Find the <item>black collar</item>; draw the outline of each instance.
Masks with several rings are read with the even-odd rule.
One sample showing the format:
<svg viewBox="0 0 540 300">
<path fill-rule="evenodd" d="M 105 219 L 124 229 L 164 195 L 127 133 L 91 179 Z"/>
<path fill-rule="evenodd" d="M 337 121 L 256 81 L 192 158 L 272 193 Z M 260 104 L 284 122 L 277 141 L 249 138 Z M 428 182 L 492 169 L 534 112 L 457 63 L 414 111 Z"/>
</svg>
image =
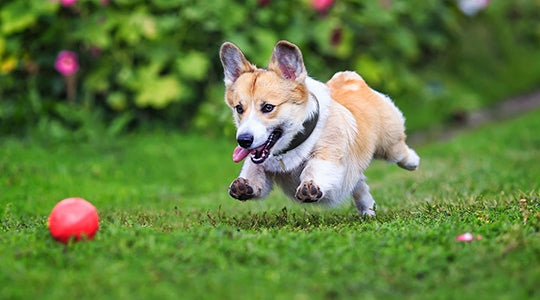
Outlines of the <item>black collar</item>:
<svg viewBox="0 0 540 300">
<path fill-rule="evenodd" d="M 317 107 L 316 111 L 310 118 L 305 120 L 302 125 L 303 125 L 303 130 L 297 133 L 293 138 L 289 144 L 288 147 L 276 153 L 273 153 L 274 156 L 279 156 L 284 154 L 289 151 L 294 149 L 299 146 L 308 139 L 313 132 L 318 122 L 319 116 L 319 103 L 316 97 L 311 93 L 310 93 L 315 100 Z"/>
</svg>

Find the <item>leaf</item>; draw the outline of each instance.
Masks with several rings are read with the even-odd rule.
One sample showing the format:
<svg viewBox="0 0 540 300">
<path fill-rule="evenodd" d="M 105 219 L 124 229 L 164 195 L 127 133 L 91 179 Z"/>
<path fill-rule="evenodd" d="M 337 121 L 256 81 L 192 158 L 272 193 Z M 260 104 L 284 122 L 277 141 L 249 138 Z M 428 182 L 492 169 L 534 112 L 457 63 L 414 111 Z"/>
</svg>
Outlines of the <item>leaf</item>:
<svg viewBox="0 0 540 300">
<path fill-rule="evenodd" d="M 106 101 L 109 106 L 116 111 L 122 111 L 126 109 L 127 105 L 127 98 L 125 94 L 121 92 L 114 92 L 109 94 Z"/>
<path fill-rule="evenodd" d="M 182 88 L 176 77 L 172 76 L 165 76 L 161 77 L 158 77 L 151 81 L 143 83 L 139 92 L 136 96 L 135 102 L 138 107 L 152 107 L 158 109 L 163 109 L 169 104 L 174 101 L 178 101 L 182 92 Z"/>
<path fill-rule="evenodd" d="M 408 59 L 414 60 L 419 54 L 419 48 L 418 50 L 417 40 L 414 34 L 409 30 L 401 28 L 397 28 L 396 30 L 392 31 L 390 38 L 394 45 L 393 46 L 400 50 L 404 55 Z"/>
<path fill-rule="evenodd" d="M 342 27 L 341 30 L 341 40 L 338 44 L 334 46 L 335 55 L 341 59 L 345 59 L 349 57 L 353 52 L 354 48 L 353 42 L 353 32 L 347 27 Z M 332 38 L 331 36 L 328 38 L 329 42 Z"/>
<path fill-rule="evenodd" d="M 119 24 L 117 33 L 118 37 L 127 43 L 131 45 L 137 44 L 141 42 L 144 38 L 151 40 L 158 36 L 157 26 L 154 18 L 143 9 L 142 8 L 127 16 L 119 16 L 118 24 Z"/>
<path fill-rule="evenodd" d="M 0 14 L 0 23 L 1 25 L 0 30 L 2 33 L 7 35 L 18 32 L 23 31 L 34 24 L 39 16 L 43 14 L 53 14 L 59 7 L 58 3 L 52 1 L 34 0 L 27 0 L 25 1 L 14 1 L 2 7 Z"/>
<path fill-rule="evenodd" d="M 381 83 L 383 79 L 384 71 L 381 65 L 376 62 L 374 58 L 369 55 L 361 55 L 357 60 L 355 66 L 355 70 L 371 85 L 377 85 Z"/>
<path fill-rule="evenodd" d="M 188 2 L 187 0 L 154 0 L 152 1 L 155 6 L 161 9 L 170 9 L 180 7 Z"/>
<path fill-rule="evenodd" d="M 2 57 L 5 51 L 6 47 L 6 40 L 4 38 L 0 37 L 0 57 Z"/>
<path fill-rule="evenodd" d="M 196 51 L 190 51 L 187 55 L 180 57 L 176 60 L 177 67 L 179 72 L 184 78 L 196 80 L 201 80 L 206 78 L 210 63 L 207 57 L 204 53 Z"/>
<path fill-rule="evenodd" d="M 107 129 L 107 133 L 111 136 L 117 136 L 121 133 L 125 131 L 130 123 L 134 120 L 135 116 L 132 112 L 125 112 L 116 117 L 109 125 Z"/>
<path fill-rule="evenodd" d="M 332 48 L 330 43 L 330 39 L 332 31 L 336 26 L 334 21 L 327 19 L 320 21 L 313 25 L 313 37 L 317 43 L 318 49 L 326 54 L 332 54 Z"/>
<path fill-rule="evenodd" d="M 7 34 L 11 34 L 16 32 L 21 31 L 32 25 L 36 20 L 36 16 L 35 12 L 29 9 L 27 1 L 15 1 L 3 7 L 1 13 L 0 11 L 1 29 L 2 33 Z"/>
<path fill-rule="evenodd" d="M 110 65 L 111 64 L 101 63 L 95 65 L 91 73 L 90 71 L 83 79 L 84 81 L 84 88 L 85 88 L 91 91 L 105 91 L 110 87 L 111 83 L 109 80 L 109 75 L 112 69 Z"/>
<path fill-rule="evenodd" d="M 7 74 L 14 70 L 17 66 L 18 62 L 16 57 L 12 56 L 9 57 L 5 59 L 1 59 L 0 57 L 0 74 Z"/>
<path fill-rule="evenodd" d="M 270 57 L 275 44 L 279 40 L 273 31 L 266 29 L 255 29 L 253 33 L 254 35 L 253 37 L 257 46 L 257 53 L 253 53 L 253 61 L 259 65 L 263 65 L 267 63 Z"/>
</svg>

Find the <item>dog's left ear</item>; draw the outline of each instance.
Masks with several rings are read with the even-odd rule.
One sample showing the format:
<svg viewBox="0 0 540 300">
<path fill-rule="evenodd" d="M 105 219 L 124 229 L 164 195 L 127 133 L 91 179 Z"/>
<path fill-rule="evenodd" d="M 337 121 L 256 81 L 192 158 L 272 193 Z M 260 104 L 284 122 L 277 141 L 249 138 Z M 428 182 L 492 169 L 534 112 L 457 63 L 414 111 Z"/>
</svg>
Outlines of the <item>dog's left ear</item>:
<svg viewBox="0 0 540 300">
<path fill-rule="evenodd" d="M 268 69 L 273 71 L 282 76 L 283 78 L 295 81 L 300 83 L 305 81 L 307 74 L 300 49 L 295 45 L 287 41 L 280 41 L 275 45 L 269 65 Z"/>
</svg>

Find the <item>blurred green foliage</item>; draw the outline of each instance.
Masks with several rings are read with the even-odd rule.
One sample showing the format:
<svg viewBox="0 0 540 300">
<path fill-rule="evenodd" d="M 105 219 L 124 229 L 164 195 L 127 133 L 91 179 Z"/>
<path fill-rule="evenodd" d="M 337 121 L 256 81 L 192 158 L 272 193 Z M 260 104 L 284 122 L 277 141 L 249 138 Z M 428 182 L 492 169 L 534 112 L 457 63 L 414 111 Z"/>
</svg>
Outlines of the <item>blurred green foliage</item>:
<svg viewBox="0 0 540 300">
<path fill-rule="evenodd" d="M 464 16 L 453 1 L 395 0 L 337 0 L 328 11 L 316 11 L 308 1 L 172 0 L 79 0 L 69 7 L 50 0 L 4 0 L 0 4 L 0 133 L 24 133 L 29 129 L 55 132 L 61 136 L 75 130 L 83 136 L 90 135 L 92 123 L 100 123 L 110 132 L 119 132 L 128 126 L 150 126 L 156 122 L 179 128 L 194 128 L 205 131 L 232 132 L 230 114 L 223 102 L 222 71 L 218 56 L 219 45 L 226 40 L 236 43 L 251 61 L 262 67 L 266 66 L 274 45 L 280 39 L 291 40 L 302 49 L 306 66 L 312 76 L 324 81 L 338 70 L 352 69 L 358 71 L 373 87 L 404 101 L 405 107 L 430 106 L 426 99 L 454 97 L 441 92 L 424 74 L 445 72 L 461 74 L 476 66 L 471 60 L 479 59 L 488 66 L 495 60 L 502 63 L 518 49 L 539 47 L 540 41 L 540 0 L 493 1 L 487 9 L 474 17 Z M 71 50 L 78 54 L 80 66 L 75 82 L 75 96 L 72 100 L 67 90 L 68 81 L 54 69 L 54 62 L 60 50 Z M 468 39 L 470 29 L 475 28 L 477 34 Z M 481 38 L 492 37 L 487 45 Z"/>
</svg>

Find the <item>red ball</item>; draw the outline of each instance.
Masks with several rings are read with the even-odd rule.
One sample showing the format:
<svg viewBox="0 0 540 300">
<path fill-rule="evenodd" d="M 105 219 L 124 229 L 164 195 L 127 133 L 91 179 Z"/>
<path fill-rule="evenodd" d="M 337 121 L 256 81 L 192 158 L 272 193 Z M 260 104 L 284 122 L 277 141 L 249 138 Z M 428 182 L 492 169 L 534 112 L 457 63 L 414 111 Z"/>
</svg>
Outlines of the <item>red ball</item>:
<svg viewBox="0 0 540 300">
<path fill-rule="evenodd" d="M 50 213 L 48 220 L 48 225 L 51 235 L 57 240 L 63 243 L 67 243 L 72 238 L 76 241 L 84 239 L 92 240 L 99 227 L 99 220 L 96 208 L 89 202 L 81 198 L 67 198 L 57 203 Z"/>
</svg>

